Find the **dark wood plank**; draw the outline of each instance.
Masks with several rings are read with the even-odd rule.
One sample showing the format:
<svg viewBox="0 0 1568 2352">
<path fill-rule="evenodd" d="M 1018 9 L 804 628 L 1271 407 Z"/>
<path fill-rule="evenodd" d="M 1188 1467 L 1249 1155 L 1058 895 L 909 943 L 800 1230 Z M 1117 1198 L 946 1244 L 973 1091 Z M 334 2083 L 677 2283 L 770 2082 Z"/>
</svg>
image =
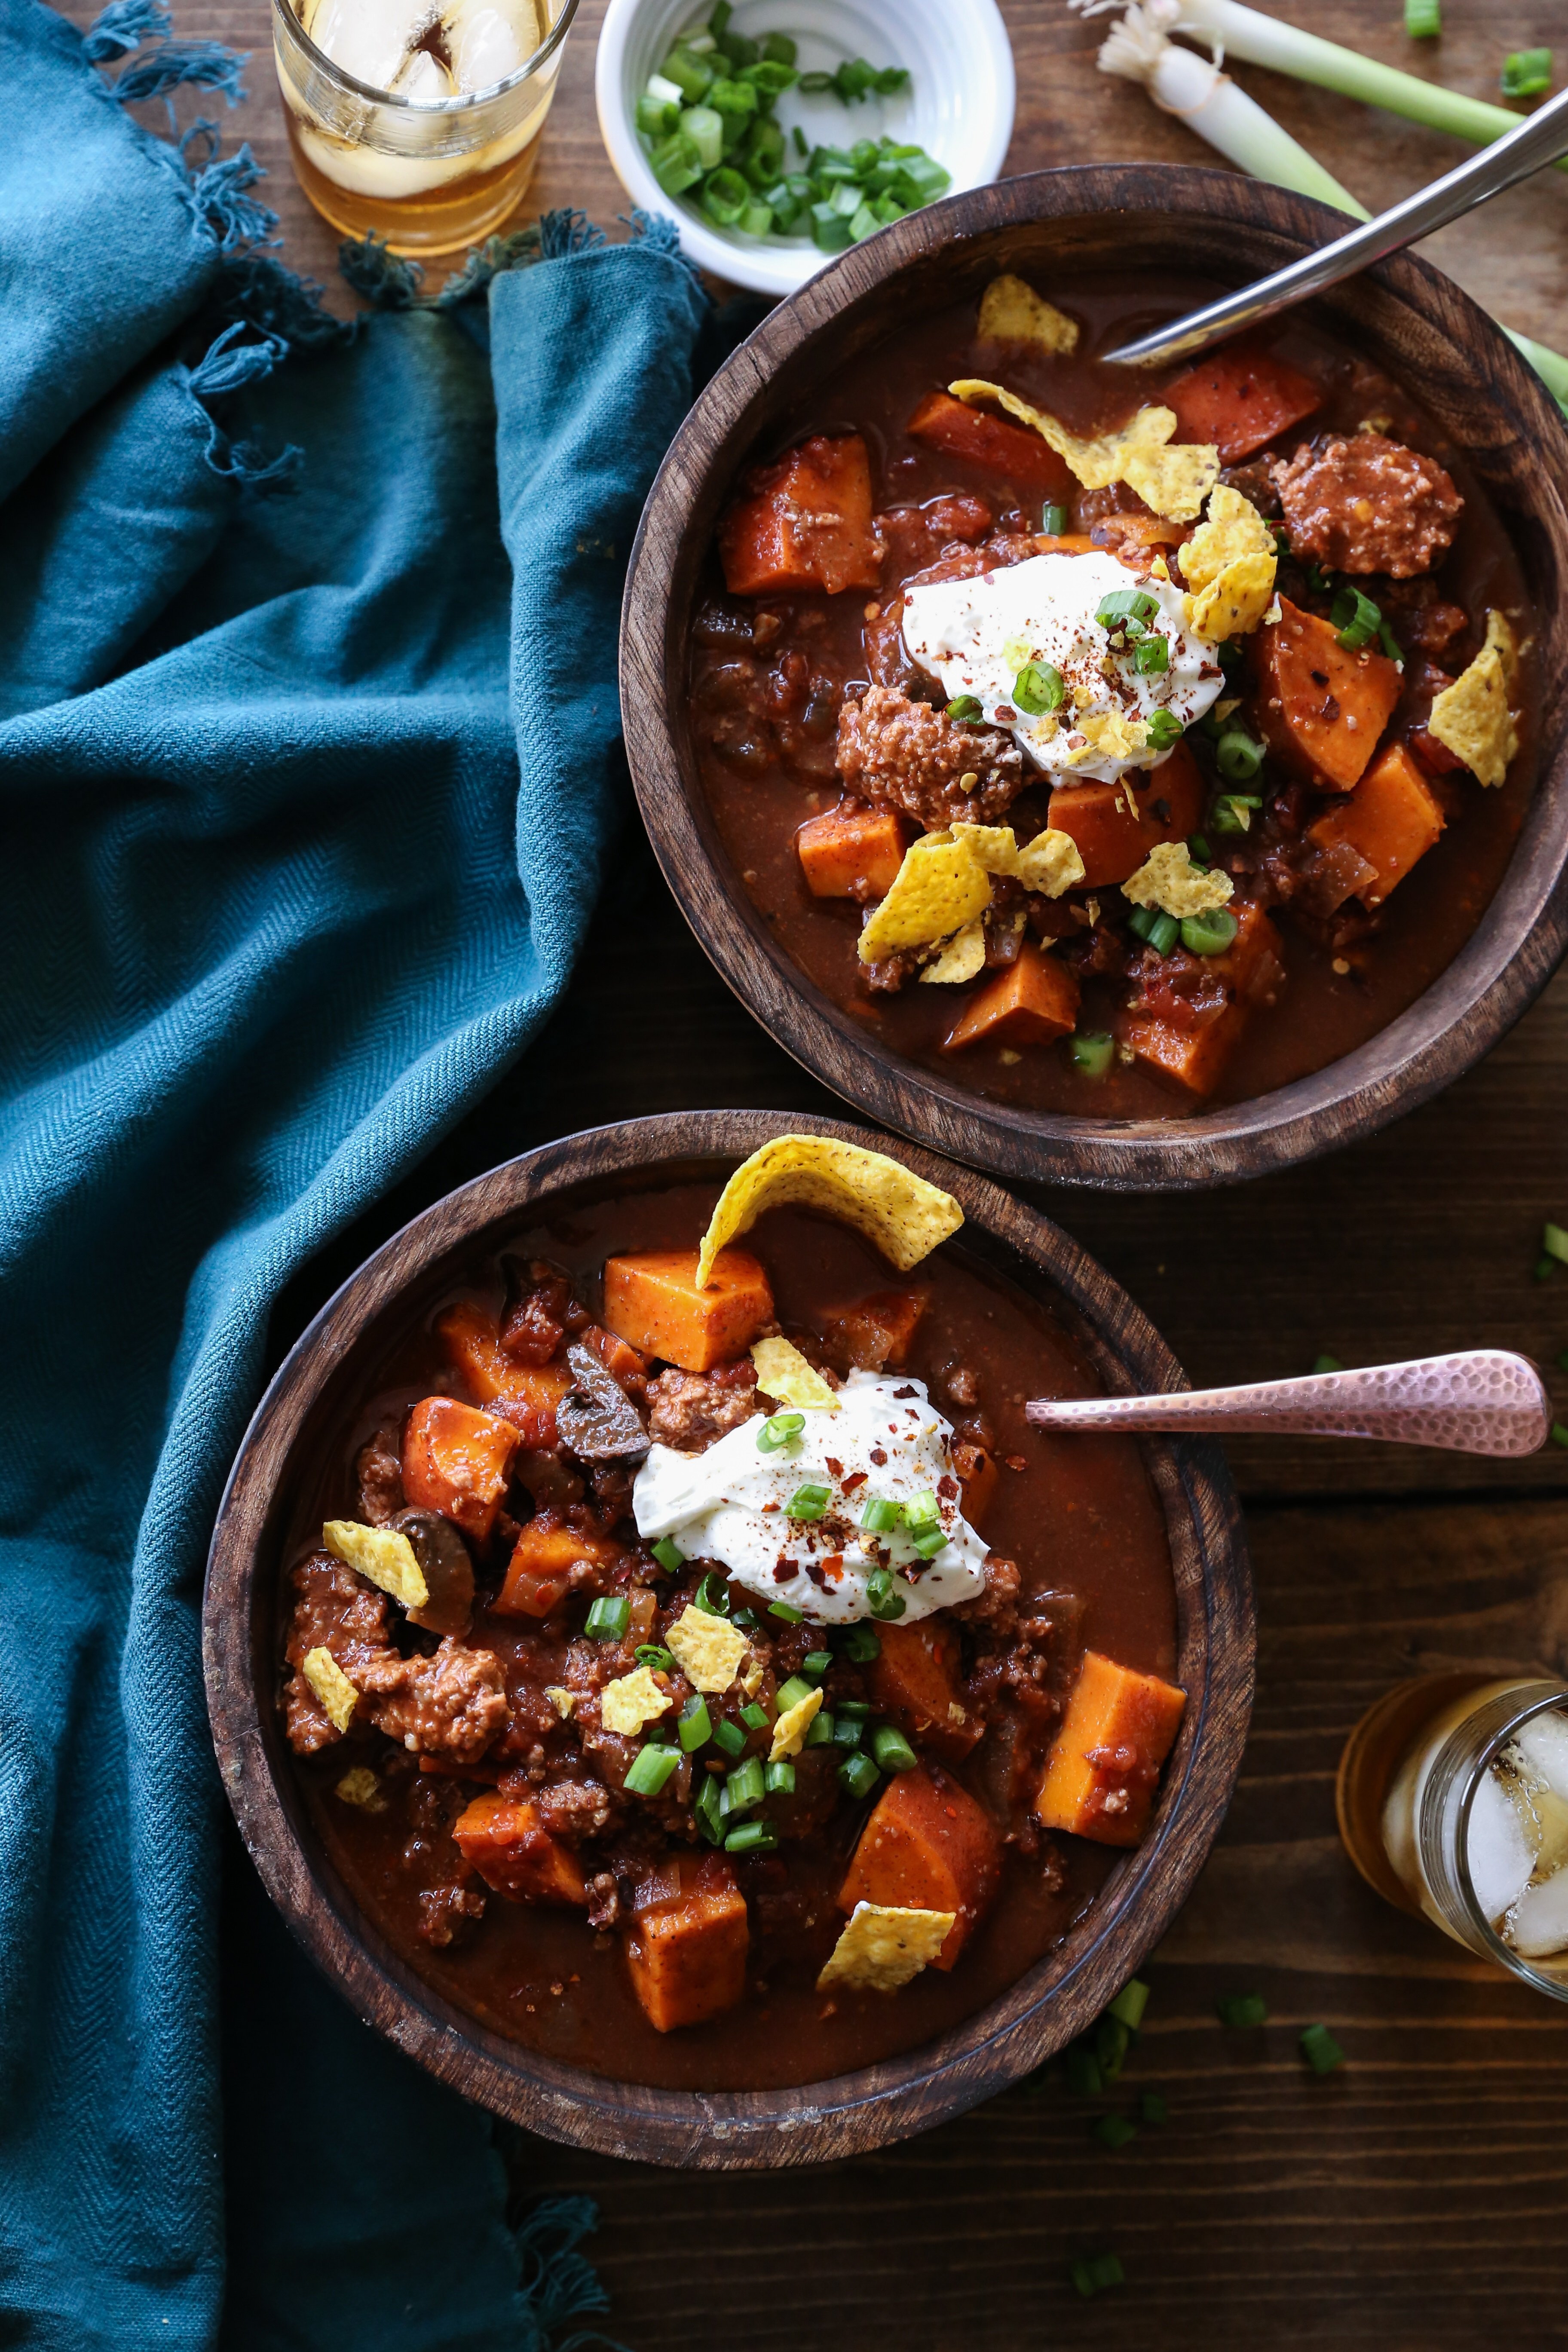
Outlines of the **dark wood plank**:
<svg viewBox="0 0 1568 2352">
<path fill-rule="evenodd" d="M 1364 1705 L 1404 1674 L 1475 1663 L 1561 1672 L 1568 1659 L 1568 1512 L 1521 1501 L 1504 1517 L 1484 1507 L 1267 1509 L 1251 1514 L 1262 1626 L 1255 1726 L 1230 1817 L 1191 1902 L 1143 1974 L 1153 1989 L 1145 2033 L 1116 2093 L 1095 2102 L 1015 2092 L 907 2146 L 803 2175 L 721 2176 L 693 2186 L 671 2173 L 573 2157 L 525 2141 L 517 2165 L 520 2189 L 583 2189 L 599 2199 L 605 2222 L 593 2252 L 615 2298 L 609 2331 L 645 2352 L 685 2346 L 695 2313 L 763 2352 L 785 2352 L 807 2335 L 867 2333 L 911 2352 L 1013 2352 L 1020 2344 L 1158 2345 L 1167 2352 L 1258 2352 L 1258 2347 L 1396 2347 L 1399 2352 L 1471 2352 L 1501 2328 L 1527 2352 L 1563 2341 L 1568 2306 L 1568 2013 L 1487 1969 L 1428 1927 L 1384 1906 L 1356 1875 L 1334 1837 L 1332 1776 L 1343 1738 Z M 1096 2116 L 1131 2109 L 1144 2087 L 1167 2097 L 1172 2120 L 1113 2156 L 1088 2138 Z M 1127 2289 L 1084 2306 L 1066 2276 L 1071 2257 L 1109 2249 L 1125 2263 Z M 1343 2074 L 1318 2081 L 1299 2060 L 1296 2034 L 1321 2020 L 1348 2052 Z M 1229 2034 L 1216 2021 L 1216 1994 L 1260 1990 L 1271 2012 L 1262 2031 Z"/>
</svg>

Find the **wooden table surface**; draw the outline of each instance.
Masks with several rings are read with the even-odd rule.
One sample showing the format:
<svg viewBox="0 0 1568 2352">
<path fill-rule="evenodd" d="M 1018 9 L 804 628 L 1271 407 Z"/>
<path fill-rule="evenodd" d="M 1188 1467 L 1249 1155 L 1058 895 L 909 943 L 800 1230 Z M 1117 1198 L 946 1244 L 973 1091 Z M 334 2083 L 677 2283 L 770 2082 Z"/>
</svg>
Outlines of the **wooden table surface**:
<svg viewBox="0 0 1568 2352">
<path fill-rule="evenodd" d="M 1255 1727 L 1229 1820 L 1191 1904 L 1143 1972 L 1152 1989 L 1144 2033 L 1116 2098 L 1013 2093 L 905 2147 L 821 2171 L 690 2177 L 524 2144 L 518 2187 L 591 2191 L 605 2213 L 595 2255 L 613 2294 L 612 2333 L 636 2352 L 687 2352 L 695 2331 L 768 2352 L 862 2332 L 907 2352 L 1146 2343 L 1167 2352 L 1317 2346 L 1467 2352 L 1496 2333 L 1523 2352 L 1568 2341 L 1568 2015 L 1380 1902 L 1355 1875 L 1334 1835 L 1333 1772 L 1345 1735 L 1366 1705 L 1402 1676 L 1475 1664 L 1495 1671 L 1568 1669 L 1568 1455 L 1501 1468 L 1396 1448 L 1246 1440 L 1232 1449 L 1256 1552 L 1261 1633 Z M 1531 1278 L 1542 1218 L 1568 1219 L 1568 975 L 1470 1078 L 1375 1140 L 1296 1172 L 1202 1196 L 1143 1200 L 1040 1191 L 1039 1201 L 1129 1286 L 1198 1382 L 1304 1370 L 1325 1348 L 1352 1365 L 1484 1341 L 1521 1348 L 1550 1365 L 1568 1344 L 1568 1276 Z M 613 890 L 566 1005 L 539 1047 L 399 1194 L 310 1270 L 278 1318 L 279 1352 L 342 1276 L 415 1208 L 492 1162 L 558 1133 L 614 1118 L 711 1104 L 836 1109 L 728 997 L 668 898 L 629 804 Z M 1017 56 L 1020 111 L 1008 169 L 1130 157 L 1214 161 L 1189 131 L 1092 68 L 1098 36 L 1054 0 L 1003 0 Z M 1568 181 L 1551 173 L 1431 241 L 1426 249 L 1508 323 L 1568 351 Z M 1445 0 L 1441 47 L 1407 42 L 1397 0 L 1289 0 L 1296 21 L 1477 94 L 1494 94 L 1501 51 L 1563 35 L 1563 0 Z M 1380 207 L 1458 160 L 1453 142 L 1246 68 L 1237 77 L 1368 205 Z M 175 0 L 178 31 L 254 49 L 250 100 L 230 120 L 269 169 L 286 260 L 335 286 L 335 241 L 292 184 L 269 59 L 266 0 Z M 591 88 L 600 0 L 582 0 L 530 208 L 571 204 L 609 226 L 626 205 L 597 138 Z M 1149 2088 L 1165 2095 L 1171 2120 L 1112 2156 L 1089 2140 L 1095 2116 Z M 1126 2289 L 1081 2304 L 1067 2278 L 1071 2257 L 1109 2249 L 1125 2263 Z M 1350 2063 L 1321 2082 L 1298 2059 L 1296 2033 L 1315 2020 L 1331 2027 Z M 1247 2034 L 1222 2029 L 1214 2004 L 1224 1991 L 1260 1991 L 1269 2022 Z"/>
</svg>

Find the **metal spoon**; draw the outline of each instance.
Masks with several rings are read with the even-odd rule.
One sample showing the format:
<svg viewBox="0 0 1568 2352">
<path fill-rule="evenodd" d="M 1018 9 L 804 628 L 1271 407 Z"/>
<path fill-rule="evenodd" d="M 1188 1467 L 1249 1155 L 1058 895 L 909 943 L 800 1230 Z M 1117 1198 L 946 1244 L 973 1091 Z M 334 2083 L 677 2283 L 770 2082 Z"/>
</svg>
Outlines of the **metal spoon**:
<svg viewBox="0 0 1568 2352">
<path fill-rule="evenodd" d="M 1236 1387 L 1069 1402 L 1033 1401 L 1026 1405 L 1026 1418 L 1037 1426 L 1060 1430 L 1229 1431 L 1373 1438 L 1492 1456 L 1524 1456 L 1545 1446 L 1553 1423 L 1550 1399 L 1538 1370 L 1525 1357 L 1504 1350 L 1476 1349 L 1383 1366 Z"/>
<path fill-rule="evenodd" d="M 1192 355 L 1241 329 L 1266 320 L 1432 233 L 1568 152 L 1568 92 L 1566 89 L 1509 132 L 1425 189 L 1326 246 L 1258 281 L 1103 355 L 1110 362 L 1149 366 Z"/>
</svg>

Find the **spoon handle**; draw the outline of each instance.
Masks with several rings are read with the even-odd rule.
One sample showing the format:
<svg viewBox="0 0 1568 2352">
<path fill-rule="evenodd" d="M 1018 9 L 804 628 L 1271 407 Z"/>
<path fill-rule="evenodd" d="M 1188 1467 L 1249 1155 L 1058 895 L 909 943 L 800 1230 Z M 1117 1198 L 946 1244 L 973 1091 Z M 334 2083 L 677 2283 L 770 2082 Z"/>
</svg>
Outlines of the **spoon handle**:
<svg viewBox="0 0 1568 2352">
<path fill-rule="evenodd" d="M 1373 1438 L 1492 1456 L 1523 1456 L 1538 1452 L 1548 1441 L 1552 1423 L 1551 1402 L 1539 1371 L 1525 1357 L 1500 1349 L 1476 1349 L 1387 1365 L 1221 1389 L 1058 1402 L 1040 1399 L 1026 1404 L 1026 1418 L 1037 1426 L 1062 1430 L 1137 1429 L 1178 1432 L 1197 1429 Z"/>
<path fill-rule="evenodd" d="M 1568 147 L 1568 90 L 1564 90 L 1496 142 L 1379 216 L 1255 283 L 1103 355 L 1108 362 L 1149 366 L 1194 354 L 1227 335 L 1261 321 L 1419 240 L 1561 156 Z"/>
</svg>

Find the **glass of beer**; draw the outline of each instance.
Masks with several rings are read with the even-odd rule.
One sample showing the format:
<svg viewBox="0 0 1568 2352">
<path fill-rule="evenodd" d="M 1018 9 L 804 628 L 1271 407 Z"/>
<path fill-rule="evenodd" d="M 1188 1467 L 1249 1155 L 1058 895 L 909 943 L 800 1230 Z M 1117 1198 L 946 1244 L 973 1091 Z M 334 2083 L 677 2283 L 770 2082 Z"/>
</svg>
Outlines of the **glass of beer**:
<svg viewBox="0 0 1568 2352">
<path fill-rule="evenodd" d="M 1341 1838 L 1363 1877 L 1391 1901 L 1424 1916 L 1459 1943 L 1556 2000 L 1568 2000 L 1568 1684 L 1537 1677 L 1488 1678 L 1470 1673 L 1400 1685 L 1374 1706 L 1352 1732 L 1341 1762 L 1337 1791 Z"/>
<path fill-rule="evenodd" d="M 517 206 L 531 182 L 576 0 L 273 0 L 274 49 L 295 170 L 308 198 L 334 228 L 357 238 L 374 232 L 395 253 L 431 257 L 463 250 L 495 231 Z"/>
</svg>

